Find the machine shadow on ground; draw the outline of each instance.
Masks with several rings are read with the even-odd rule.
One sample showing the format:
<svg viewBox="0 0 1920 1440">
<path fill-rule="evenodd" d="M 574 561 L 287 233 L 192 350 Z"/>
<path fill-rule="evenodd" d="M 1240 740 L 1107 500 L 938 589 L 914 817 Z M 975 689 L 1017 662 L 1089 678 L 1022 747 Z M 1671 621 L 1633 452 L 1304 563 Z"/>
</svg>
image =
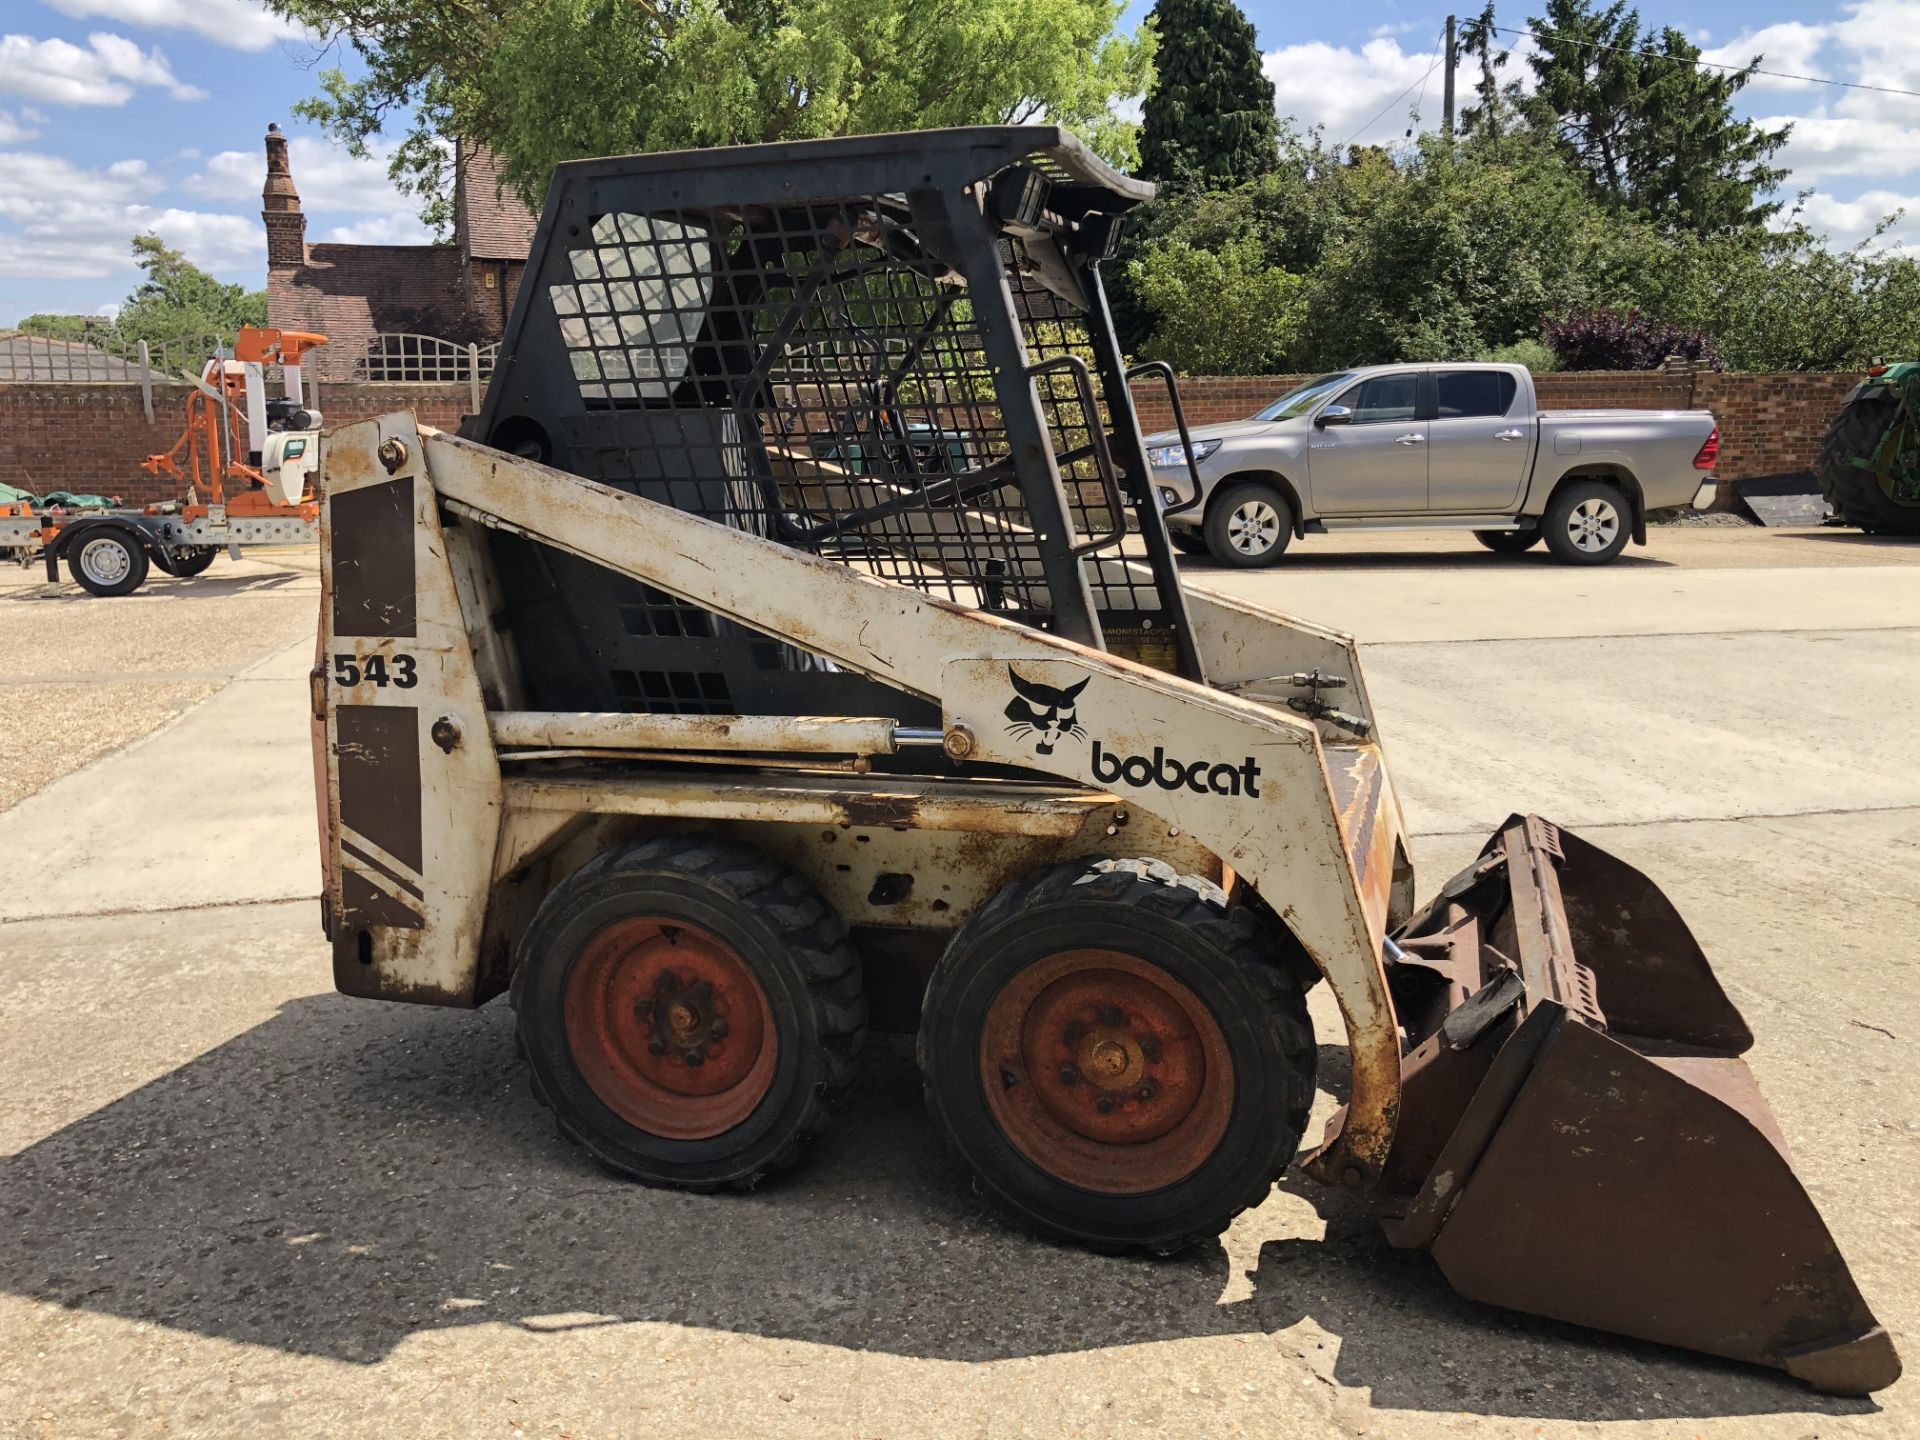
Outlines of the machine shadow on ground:
<svg viewBox="0 0 1920 1440">
<path fill-rule="evenodd" d="M 1873 1403 L 1819 1396 L 1780 1376 L 1476 1306 L 1451 1294 L 1426 1256 L 1391 1251 L 1367 1216 L 1295 1175 L 1252 1226 L 1315 1231 L 1310 1204 L 1326 1219 L 1326 1237 L 1264 1243 L 1248 1288 L 1217 1244 L 1163 1262 L 1099 1257 L 1027 1235 L 976 1196 L 925 1118 L 906 1040 L 878 1037 L 858 1096 L 808 1161 L 752 1193 L 700 1196 L 654 1191 L 609 1177 L 564 1143 L 528 1093 L 512 1054 L 510 1013 L 499 1003 L 473 1015 L 359 1003 L 328 994 L 289 1002 L 276 1016 L 0 1162 L 0 1289 L 63 1306 L 306 1355 L 373 1364 L 413 1333 L 489 1321 L 539 1331 L 647 1320 L 940 1360 L 979 1362 L 1205 1336 L 1283 1332 L 1305 1320 L 1332 1337 L 1331 1379 L 1370 1390 L 1375 1407 L 1589 1420 L 1798 1412 L 1872 1414 Z M 1274 1367 L 1294 1365 L 1295 1337 L 1277 1336 Z M 1336 1083 L 1345 1055 L 1329 1048 L 1325 1068 Z"/>
<path fill-rule="evenodd" d="M 312 582 L 312 572 L 293 570 L 241 576 L 223 576 L 213 573 L 187 578 L 164 575 L 156 567 L 139 589 L 129 596 L 96 597 L 64 579 L 57 582 L 42 581 L 28 588 L 12 588 L 0 592 L 0 601 L 75 603 L 109 606 L 162 599 L 211 600 L 249 594 L 270 594 L 291 585 Z"/>
</svg>

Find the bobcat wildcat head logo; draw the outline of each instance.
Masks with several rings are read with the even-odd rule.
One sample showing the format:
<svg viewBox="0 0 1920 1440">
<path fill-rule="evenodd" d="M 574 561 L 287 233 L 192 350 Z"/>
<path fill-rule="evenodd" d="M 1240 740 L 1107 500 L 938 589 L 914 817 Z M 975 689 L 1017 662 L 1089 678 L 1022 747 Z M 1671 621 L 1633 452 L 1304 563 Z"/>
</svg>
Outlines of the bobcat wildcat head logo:
<svg viewBox="0 0 1920 1440">
<path fill-rule="evenodd" d="M 1057 741 L 1064 737 L 1081 737 L 1086 733 L 1076 717 L 1076 699 L 1089 682 L 1087 678 L 1062 690 L 1022 678 L 1009 665 L 1008 672 L 1015 693 L 1004 712 L 1010 723 L 1008 733 L 1022 737 L 1035 735 L 1035 754 L 1051 755 Z"/>
</svg>

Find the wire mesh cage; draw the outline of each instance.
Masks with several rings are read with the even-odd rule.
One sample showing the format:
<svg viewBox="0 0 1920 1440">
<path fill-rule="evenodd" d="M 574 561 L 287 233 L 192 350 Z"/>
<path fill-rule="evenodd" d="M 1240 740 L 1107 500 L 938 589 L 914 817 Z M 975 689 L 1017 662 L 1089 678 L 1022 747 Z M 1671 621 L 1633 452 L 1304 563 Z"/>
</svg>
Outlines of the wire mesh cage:
<svg viewBox="0 0 1920 1440">
<path fill-rule="evenodd" d="M 774 155 L 703 176 L 705 196 L 661 156 L 587 163 L 592 175 L 560 178 L 478 427 L 481 438 L 692 513 L 836 560 L 951 602 L 1175 664 L 1179 590 L 1164 552 L 1124 557 L 1130 525 L 1152 512 L 1137 431 L 1090 256 L 1067 243 L 1079 228 L 1063 216 L 993 214 L 996 168 L 969 154 L 943 167 L 905 146 L 856 167 L 825 163 L 852 141 L 757 149 L 810 152 L 822 171 L 867 172 L 867 186 L 834 195 L 832 174 L 800 175 Z M 676 635 L 646 634 L 655 657 L 699 641 L 712 664 L 675 684 L 671 667 L 601 664 L 603 695 L 631 708 L 710 708 L 741 703 L 738 684 L 701 681 L 739 668 L 830 674 L 832 667 L 724 622 L 704 621 L 697 637 L 683 620 Z M 615 582 L 568 572 L 565 557 L 547 556 L 520 570 L 523 624 L 572 627 L 587 650 L 604 655 L 604 605 L 626 617 L 638 603 Z M 1081 215 L 1101 214 L 1084 184 L 1070 187 Z M 1104 190 L 1114 213 L 1136 197 Z M 876 181 L 920 167 L 897 188 Z M 1057 138 L 1057 130 L 984 132 Z M 1040 147 L 1007 142 L 1009 160 Z M 1034 170 L 1016 171 L 1027 194 Z"/>
</svg>

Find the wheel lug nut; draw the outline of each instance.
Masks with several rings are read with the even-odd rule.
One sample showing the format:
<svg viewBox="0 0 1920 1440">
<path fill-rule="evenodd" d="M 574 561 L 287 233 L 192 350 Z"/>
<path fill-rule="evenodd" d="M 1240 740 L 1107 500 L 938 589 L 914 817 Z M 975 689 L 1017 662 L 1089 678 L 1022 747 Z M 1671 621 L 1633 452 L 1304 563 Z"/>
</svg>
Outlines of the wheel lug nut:
<svg viewBox="0 0 1920 1440">
<path fill-rule="evenodd" d="M 665 991 L 677 987 L 680 982 L 676 974 L 670 970 L 663 970 L 657 978 L 655 986 L 656 991 Z"/>
<path fill-rule="evenodd" d="M 704 1050 L 696 1049 L 686 1054 L 684 1058 L 687 1066 L 694 1068 L 700 1067 L 704 1062 Z"/>
<path fill-rule="evenodd" d="M 1115 1103 L 1111 1096 L 1103 1095 L 1096 1102 L 1096 1108 L 1099 1113 L 1106 1114 L 1112 1111 Z"/>
<path fill-rule="evenodd" d="M 655 1056 L 663 1055 L 667 1048 L 664 1041 L 656 1038 L 648 1042 L 647 1049 L 649 1054 Z"/>
<path fill-rule="evenodd" d="M 1063 1036 L 1067 1044 L 1075 1044 L 1085 1035 L 1084 1027 L 1079 1021 L 1071 1021 L 1064 1027 Z"/>
<path fill-rule="evenodd" d="M 729 1028 L 724 1018 L 715 1017 L 709 1028 L 709 1037 L 716 1040 L 726 1037 Z"/>
<path fill-rule="evenodd" d="M 1161 1046 L 1159 1039 L 1151 1034 L 1142 1038 L 1139 1043 L 1139 1047 L 1144 1057 L 1150 1061 L 1155 1060 L 1160 1056 Z"/>
<path fill-rule="evenodd" d="M 1061 1066 L 1059 1077 L 1063 1084 L 1074 1085 L 1080 1077 L 1077 1070 L 1072 1064 Z"/>
<path fill-rule="evenodd" d="M 1111 1006 L 1102 1006 L 1098 1012 L 1098 1018 L 1101 1025 L 1109 1027 L 1119 1027 L 1123 1022 L 1123 1016 L 1118 1008 Z"/>
<path fill-rule="evenodd" d="M 1145 1101 L 1152 1099 L 1157 1088 L 1150 1079 L 1143 1082 L 1139 1087 L 1136 1093 L 1138 1100 Z"/>
</svg>

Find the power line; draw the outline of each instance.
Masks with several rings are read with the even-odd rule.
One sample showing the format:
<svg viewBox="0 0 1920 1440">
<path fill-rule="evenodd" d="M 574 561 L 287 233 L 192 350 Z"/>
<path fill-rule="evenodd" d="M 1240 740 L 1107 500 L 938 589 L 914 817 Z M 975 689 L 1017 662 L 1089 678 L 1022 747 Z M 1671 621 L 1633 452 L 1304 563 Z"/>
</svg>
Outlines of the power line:
<svg viewBox="0 0 1920 1440">
<path fill-rule="evenodd" d="M 1333 153 L 1336 157 L 1348 148 L 1358 136 L 1419 87 L 1423 101 L 1425 84 L 1442 60 L 1443 52 L 1436 51 L 1434 60 L 1420 78 L 1397 95 L 1354 131 L 1349 138 L 1334 148 Z"/>
<path fill-rule="evenodd" d="M 1650 60 L 1662 60 L 1718 70 L 1743 73 L 1873 92 L 1920 98 L 1920 90 L 1875 85 L 1762 69 L 1747 70 L 1747 67 L 1707 61 L 1699 57 L 1689 58 L 1611 45 L 1552 32 L 1513 29 L 1496 25 L 1488 27 L 1497 32 L 1524 38 L 1554 40 L 1586 48 L 1633 55 Z"/>
</svg>

